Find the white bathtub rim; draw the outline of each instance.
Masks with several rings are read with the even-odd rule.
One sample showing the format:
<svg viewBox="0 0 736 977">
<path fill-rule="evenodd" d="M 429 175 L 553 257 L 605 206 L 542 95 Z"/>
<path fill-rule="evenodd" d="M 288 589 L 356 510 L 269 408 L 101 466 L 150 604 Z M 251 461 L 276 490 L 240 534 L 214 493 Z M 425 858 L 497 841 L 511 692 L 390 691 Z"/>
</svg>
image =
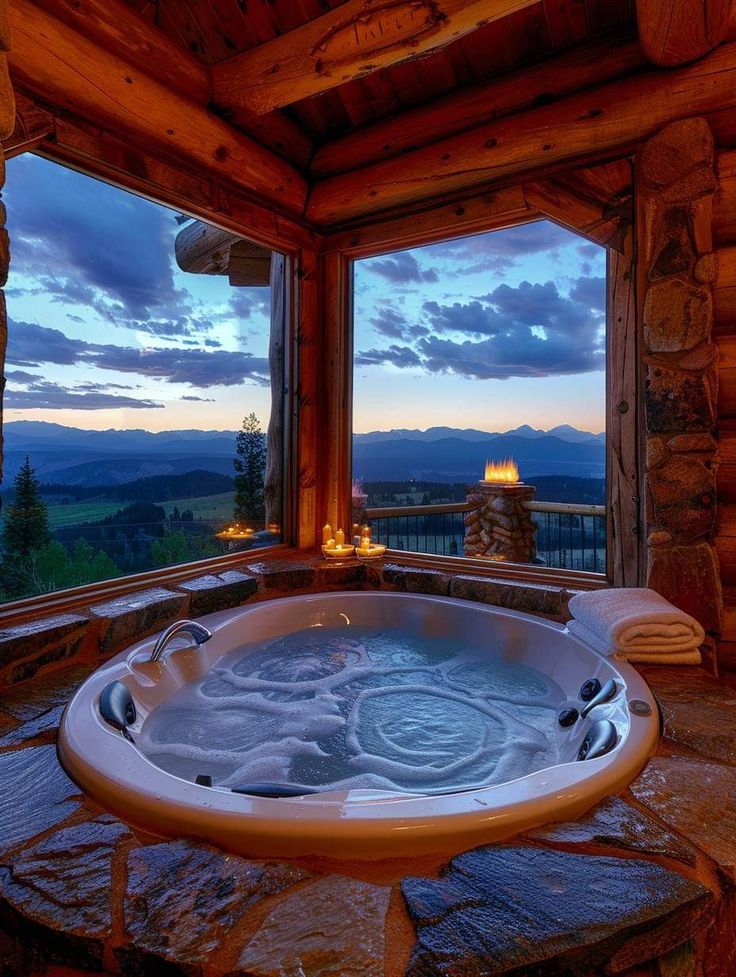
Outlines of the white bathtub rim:
<svg viewBox="0 0 736 977">
<path fill-rule="evenodd" d="M 636 776 L 657 745 L 659 713 L 650 690 L 633 665 L 608 658 L 567 632 L 565 626 L 518 611 L 444 597 L 397 593 L 348 591 L 283 598 L 205 616 L 201 620 L 213 629 L 250 613 L 273 613 L 293 605 L 384 600 L 448 605 L 517 620 L 554 633 L 582 648 L 598 666 L 613 670 L 623 680 L 625 702 L 640 698 L 651 706 L 652 716 L 642 717 L 629 713 L 629 730 L 610 754 L 595 760 L 564 762 L 501 784 L 436 795 L 367 791 L 340 791 L 294 798 L 259 798 L 201 786 L 162 771 L 102 720 L 96 707 L 102 687 L 114 678 L 121 678 L 153 645 L 155 637 L 139 642 L 112 659 L 84 682 L 65 711 L 59 738 L 59 756 L 67 772 L 92 798 L 139 828 L 163 836 L 191 835 L 249 855 L 327 854 L 348 857 L 376 857 L 376 853 L 445 851 L 458 835 L 472 843 L 498 839 L 553 820 L 576 816 L 606 795 L 617 793 Z M 101 772 L 98 745 L 104 744 L 106 767 Z M 197 655 L 197 650 L 172 651 L 173 656 Z"/>
</svg>

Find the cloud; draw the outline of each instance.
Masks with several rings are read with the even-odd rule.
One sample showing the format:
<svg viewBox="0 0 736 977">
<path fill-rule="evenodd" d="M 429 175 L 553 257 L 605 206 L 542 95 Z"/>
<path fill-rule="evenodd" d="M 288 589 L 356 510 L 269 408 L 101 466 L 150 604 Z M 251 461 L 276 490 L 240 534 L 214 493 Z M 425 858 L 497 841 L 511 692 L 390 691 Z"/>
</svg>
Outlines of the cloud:
<svg viewBox="0 0 736 977">
<path fill-rule="evenodd" d="M 370 270 L 393 283 L 400 284 L 428 282 L 436 282 L 440 279 L 436 268 L 423 269 L 412 252 L 403 251 L 381 259 L 371 259 L 365 262 L 365 266 Z"/>
<path fill-rule="evenodd" d="M 606 301 L 606 277 L 600 277 L 580 276 L 574 283 L 569 293 L 570 299 L 583 304 L 602 313 L 605 311 Z"/>
<path fill-rule="evenodd" d="M 185 395 L 180 398 L 182 401 L 201 402 L 216 402 L 215 398 L 207 398 L 191 395 Z"/>
<path fill-rule="evenodd" d="M 267 317 L 270 313 L 270 290 L 264 287 L 248 286 L 234 288 L 229 301 L 229 306 L 232 314 L 241 319 L 250 319 L 256 313 Z"/>
<path fill-rule="evenodd" d="M 59 330 L 32 323 L 11 321 L 10 325 L 6 361 L 13 366 L 38 366 L 44 362 L 60 365 L 89 364 L 98 368 L 162 379 L 170 383 L 182 383 L 201 389 L 219 385 L 232 386 L 247 380 L 266 387 L 270 381 L 268 359 L 244 352 L 219 349 L 212 351 L 196 348 L 177 349 L 141 348 L 90 343 L 67 337 Z"/>
<path fill-rule="evenodd" d="M 420 250 L 433 259 L 443 259 L 455 263 L 456 267 L 442 271 L 442 276 L 455 277 L 485 271 L 500 271 L 510 268 L 521 258 L 546 252 L 555 257 L 559 249 L 578 242 L 579 237 L 550 221 L 545 220 L 428 246 Z"/>
<path fill-rule="evenodd" d="M 399 368 L 407 368 L 421 366 L 422 361 L 415 351 L 409 347 L 393 345 L 386 349 L 372 349 L 360 352 L 355 355 L 355 365 L 360 366 L 369 366 L 390 364 Z"/>
<path fill-rule="evenodd" d="M 408 323 L 403 314 L 394 308 L 390 307 L 383 307 L 378 310 L 375 316 L 369 318 L 369 320 L 377 332 L 388 337 L 395 338 L 404 338 L 408 328 Z"/>
<path fill-rule="evenodd" d="M 67 387 L 21 371 L 15 371 L 7 376 L 15 383 L 22 382 L 28 387 L 24 390 L 7 389 L 4 396 L 4 406 L 9 409 L 22 410 L 42 409 L 53 410 L 66 410 L 70 409 L 90 411 L 116 409 L 147 409 L 164 408 L 163 404 L 150 400 L 104 392 L 104 385 L 86 384 L 73 387 Z"/>
</svg>

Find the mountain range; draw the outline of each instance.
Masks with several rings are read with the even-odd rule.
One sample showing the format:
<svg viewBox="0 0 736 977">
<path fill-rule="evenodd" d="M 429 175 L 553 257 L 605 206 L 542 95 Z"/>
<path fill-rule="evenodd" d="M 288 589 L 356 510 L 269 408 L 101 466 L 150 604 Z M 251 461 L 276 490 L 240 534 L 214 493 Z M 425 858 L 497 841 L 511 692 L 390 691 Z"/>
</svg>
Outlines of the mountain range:
<svg viewBox="0 0 736 977">
<path fill-rule="evenodd" d="M 545 431 L 525 425 L 508 432 L 489 432 L 436 426 L 425 431 L 402 429 L 355 434 L 353 440 L 353 466 L 355 477 L 370 481 L 387 480 L 473 481 L 481 477 L 486 458 L 515 457 L 525 481 L 535 475 L 568 475 L 602 477 L 605 473 L 605 434 L 582 431 L 565 424 Z M 155 433 L 139 429 L 90 431 L 42 421 L 15 421 L 5 424 L 5 480 L 11 480 L 28 455 L 41 481 L 75 485 L 102 485 L 121 484 L 152 475 L 177 475 L 200 468 L 231 476 L 236 431 L 218 430 L 175 430 Z"/>
</svg>

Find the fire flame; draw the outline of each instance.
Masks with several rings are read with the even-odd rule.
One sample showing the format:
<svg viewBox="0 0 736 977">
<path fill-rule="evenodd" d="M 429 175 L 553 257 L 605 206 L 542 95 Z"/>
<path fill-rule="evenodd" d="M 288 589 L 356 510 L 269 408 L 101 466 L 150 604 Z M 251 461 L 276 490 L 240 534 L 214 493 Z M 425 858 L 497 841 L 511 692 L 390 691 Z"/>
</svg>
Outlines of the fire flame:
<svg viewBox="0 0 736 977">
<path fill-rule="evenodd" d="M 516 463 L 513 459 L 507 458 L 497 462 L 486 461 L 484 480 L 488 482 L 516 483 L 520 481 L 520 475 L 518 467 Z"/>
</svg>

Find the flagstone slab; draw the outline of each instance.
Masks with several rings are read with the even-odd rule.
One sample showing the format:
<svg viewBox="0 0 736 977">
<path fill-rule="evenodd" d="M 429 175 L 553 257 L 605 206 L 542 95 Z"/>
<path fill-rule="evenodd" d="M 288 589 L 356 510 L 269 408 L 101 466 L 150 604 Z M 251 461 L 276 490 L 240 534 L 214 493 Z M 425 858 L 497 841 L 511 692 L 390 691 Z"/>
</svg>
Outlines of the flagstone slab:
<svg viewBox="0 0 736 977">
<path fill-rule="evenodd" d="M 630 787 L 633 796 L 656 815 L 712 858 L 729 878 L 736 882 L 736 769 L 725 764 L 704 762 L 690 758 L 656 756 Z"/>
<path fill-rule="evenodd" d="M 655 863 L 628 858 L 621 859 L 523 847 L 493 846 L 467 852 L 454 858 L 439 879 L 405 878 L 401 884 L 409 912 L 417 927 L 417 938 L 406 977 L 492 977 L 530 972 L 535 976 L 587 975 L 618 957 L 617 969 L 625 969 L 668 952 L 711 919 L 714 900 L 708 889 Z"/>
<path fill-rule="evenodd" d="M 131 942 L 117 954 L 124 973 L 137 973 L 152 958 L 178 963 L 182 967 L 196 967 L 212 954 L 241 918 L 261 900 L 279 893 L 309 876 L 308 871 L 283 863 L 250 861 L 213 848 L 185 841 L 176 841 L 133 849 L 128 858 L 128 875 L 124 911 L 126 932 Z"/>
<path fill-rule="evenodd" d="M 319 879 L 293 893 L 273 907 L 255 935 L 243 950 L 233 977 L 277 977 L 292 975 L 303 977 L 383 977 L 385 949 L 384 929 L 390 896 L 390 888 L 340 876 L 328 876 Z"/>
</svg>

